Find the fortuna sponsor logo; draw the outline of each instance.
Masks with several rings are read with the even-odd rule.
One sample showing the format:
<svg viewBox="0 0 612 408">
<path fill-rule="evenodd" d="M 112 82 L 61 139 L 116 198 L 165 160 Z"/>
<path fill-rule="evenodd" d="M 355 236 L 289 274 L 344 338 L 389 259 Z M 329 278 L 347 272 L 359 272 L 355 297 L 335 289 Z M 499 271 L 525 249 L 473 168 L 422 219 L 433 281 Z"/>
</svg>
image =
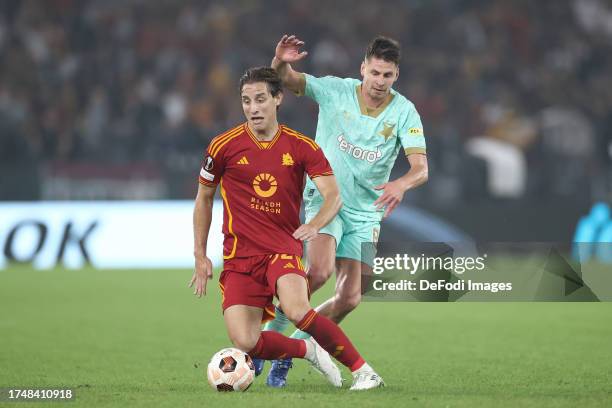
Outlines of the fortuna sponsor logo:
<svg viewBox="0 0 612 408">
<path fill-rule="evenodd" d="M 360 160 L 364 160 L 370 163 L 374 163 L 382 157 L 382 153 L 377 147 L 376 151 L 367 150 L 346 141 L 342 134 L 337 137 L 340 150 L 346 152 L 353 157 Z"/>
</svg>

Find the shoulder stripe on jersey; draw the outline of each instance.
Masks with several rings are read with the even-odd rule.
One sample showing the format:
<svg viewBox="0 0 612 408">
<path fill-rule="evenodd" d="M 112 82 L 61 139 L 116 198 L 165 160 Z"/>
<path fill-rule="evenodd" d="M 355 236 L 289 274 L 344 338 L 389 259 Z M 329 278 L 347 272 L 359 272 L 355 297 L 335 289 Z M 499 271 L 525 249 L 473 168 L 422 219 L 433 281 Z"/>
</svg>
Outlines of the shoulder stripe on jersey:
<svg viewBox="0 0 612 408">
<path fill-rule="evenodd" d="M 229 136 L 240 130 L 242 130 L 243 124 L 240 125 L 214 138 L 213 139 L 210 144 L 208 149 L 210 153 L 215 147 L 217 145 L 223 140 Z"/>
<path fill-rule="evenodd" d="M 243 128 L 244 124 L 243 122 L 242 124 L 238 125 L 233 128 L 232 128 L 213 138 L 213 140 L 211 142 L 211 147 L 216 143 L 217 143 L 223 138 L 231 133 L 232 133 L 242 128 Z"/>
<path fill-rule="evenodd" d="M 233 230 L 233 219 L 231 211 L 229 205 L 226 192 L 223 186 L 223 179 L 221 179 L 220 186 L 220 192 L 227 211 L 228 217 L 228 229 L 233 238 L 233 242 L 232 249 L 229 255 L 224 255 L 223 258 L 226 259 L 230 259 L 234 257 L 236 252 L 237 244 L 238 239 L 236 235 Z"/>
<path fill-rule="evenodd" d="M 235 135 L 242 133 L 242 129 L 237 129 L 233 131 L 225 134 L 216 140 L 213 141 L 209 147 L 208 151 L 211 156 L 213 152 L 217 150 L 217 147 L 228 139 Z"/>
<path fill-rule="evenodd" d="M 311 139 L 306 136 L 299 134 L 298 134 L 291 132 L 286 132 L 290 135 L 293 136 L 302 141 L 306 143 L 315 150 L 319 150 L 319 146 Z"/>
<path fill-rule="evenodd" d="M 302 133 L 293 129 L 283 125 L 283 129 L 289 133 L 295 136 L 306 139 L 306 141 L 310 142 L 316 146 L 318 147 L 318 146 L 314 140 Z"/>
<path fill-rule="evenodd" d="M 311 139 L 304 135 L 295 132 L 287 128 L 284 128 L 285 132 L 290 135 L 295 137 L 300 140 L 308 144 L 315 151 L 319 149 L 319 146 Z"/>
<path fill-rule="evenodd" d="M 238 131 L 238 132 L 233 134 L 220 143 L 214 150 L 210 153 L 213 158 L 216 158 L 216 156 L 223 146 L 224 146 L 229 142 L 234 139 L 238 137 L 243 133 L 242 131 Z"/>
<path fill-rule="evenodd" d="M 215 140 L 214 142 L 210 144 L 208 150 L 207 149 L 208 154 L 212 156 L 212 154 L 216 149 L 219 144 L 226 140 L 237 133 L 240 133 L 240 131 L 236 131 L 224 136 L 223 137 L 223 138 L 219 140 Z"/>
</svg>

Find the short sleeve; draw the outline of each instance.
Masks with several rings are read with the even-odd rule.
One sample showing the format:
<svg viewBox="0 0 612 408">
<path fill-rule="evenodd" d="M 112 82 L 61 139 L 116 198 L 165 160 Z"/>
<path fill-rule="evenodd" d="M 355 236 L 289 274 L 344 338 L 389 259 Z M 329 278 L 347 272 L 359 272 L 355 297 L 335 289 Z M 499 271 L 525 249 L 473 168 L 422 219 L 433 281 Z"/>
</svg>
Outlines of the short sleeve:
<svg viewBox="0 0 612 408">
<path fill-rule="evenodd" d="M 320 105 L 325 105 L 333 102 L 334 96 L 341 92 L 347 87 L 344 79 L 332 76 L 316 77 L 305 73 L 305 95 L 315 100 Z"/>
<path fill-rule="evenodd" d="M 219 183 L 224 171 L 225 165 L 223 151 L 219 152 L 215 151 L 215 143 L 216 139 L 213 139 L 205 152 L 199 175 L 199 183 L 208 186 L 215 186 Z"/>
<path fill-rule="evenodd" d="M 403 127 L 399 131 L 399 138 L 406 155 L 413 154 L 426 154 L 426 144 L 422 125 L 420 117 L 413 105 L 410 105 L 408 117 Z"/>
<path fill-rule="evenodd" d="M 308 143 L 304 143 L 302 147 L 302 153 L 304 169 L 310 178 L 313 179 L 317 177 L 324 176 L 333 175 L 333 171 L 330 164 L 324 154 L 322 149 L 313 141 L 309 141 Z"/>
</svg>

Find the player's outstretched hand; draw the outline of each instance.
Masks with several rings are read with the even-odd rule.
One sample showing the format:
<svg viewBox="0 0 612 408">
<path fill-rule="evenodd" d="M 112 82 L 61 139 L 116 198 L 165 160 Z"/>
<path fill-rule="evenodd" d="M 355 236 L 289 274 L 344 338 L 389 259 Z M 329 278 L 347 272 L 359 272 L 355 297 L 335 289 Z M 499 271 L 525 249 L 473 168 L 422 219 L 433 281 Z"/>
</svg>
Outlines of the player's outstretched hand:
<svg viewBox="0 0 612 408">
<path fill-rule="evenodd" d="M 391 213 L 399 204 L 402 200 L 404 195 L 405 190 L 401 186 L 399 182 L 397 180 L 389 182 L 374 187 L 377 190 L 383 190 L 383 194 L 373 203 L 379 210 L 385 208 L 384 218 L 388 217 Z"/>
<path fill-rule="evenodd" d="M 207 257 L 196 257 L 195 266 L 195 270 L 191 280 L 188 286 L 191 288 L 195 283 L 194 295 L 201 297 L 202 295 L 206 295 L 206 287 L 208 279 L 213 279 L 212 266 L 211 260 Z"/>
<path fill-rule="evenodd" d="M 309 241 L 316 237 L 318 233 L 317 229 L 311 225 L 307 224 L 303 224 L 291 235 L 295 238 L 302 241 Z"/>
<path fill-rule="evenodd" d="M 305 50 L 300 52 L 300 47 L 304 45 L 304 42 L 295 37 L 295 35 L 291 35 L 289 36 L 285 34 L 278 43 L 276 47 L 275 53 L 275 57 L 279 60 L 288 63 L 292 63 L 301 60 L 308 54 Z"/>
</svg>

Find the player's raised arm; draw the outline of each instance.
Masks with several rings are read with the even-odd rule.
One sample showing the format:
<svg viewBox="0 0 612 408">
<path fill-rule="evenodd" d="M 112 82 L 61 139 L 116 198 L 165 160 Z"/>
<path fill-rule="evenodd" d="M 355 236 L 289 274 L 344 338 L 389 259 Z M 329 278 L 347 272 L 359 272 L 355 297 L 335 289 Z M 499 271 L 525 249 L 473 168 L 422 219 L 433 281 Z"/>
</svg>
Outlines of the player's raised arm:
<svg viewBox="0 0 612 408">
<path fill-rule="evenodd" d="M 194 294 L 200 297 L 206 294 L 206 290 L 207 280 L 213 277 L 212 272 L 212 263 L 206 254 L 207 243 L 212 217 L 212 211 L 216 186 L 210 186 L 199 183 L 199 186 L 195 202 L 193 217 L 194 245 L 195 270 L 189 285 L 190 288 L 195 284 Z"/>
<path fill-rule="evenodd" d="M 293 234 L 294 237 L 303 241 L 307 241 L 312 239 L 317 235 L 318 231 L 329 223 L 336 215 L 342 206 L 342 201 L 340 197 L 339 188 L 333 175 L 315 177 L 313 181 L 320 193 L 323 199 L 323 203 L 315 217 L 307 224 L 301 225 Z"/>
<path fill-rule="evenodd" d="M 305 82 L 304 74 L 294 70 L 290 64 L 302 60 L 308 53 L 305 51 L 300 51 L 300 47 L 305 43 L 293 35 L 284 35 L 276 46 L 275 55 L 272 61 L 271 67 L 276 70 L 280 77 L 284 86 L 288 89 L 297 94 L 304 94 Z"/>
</svg>

